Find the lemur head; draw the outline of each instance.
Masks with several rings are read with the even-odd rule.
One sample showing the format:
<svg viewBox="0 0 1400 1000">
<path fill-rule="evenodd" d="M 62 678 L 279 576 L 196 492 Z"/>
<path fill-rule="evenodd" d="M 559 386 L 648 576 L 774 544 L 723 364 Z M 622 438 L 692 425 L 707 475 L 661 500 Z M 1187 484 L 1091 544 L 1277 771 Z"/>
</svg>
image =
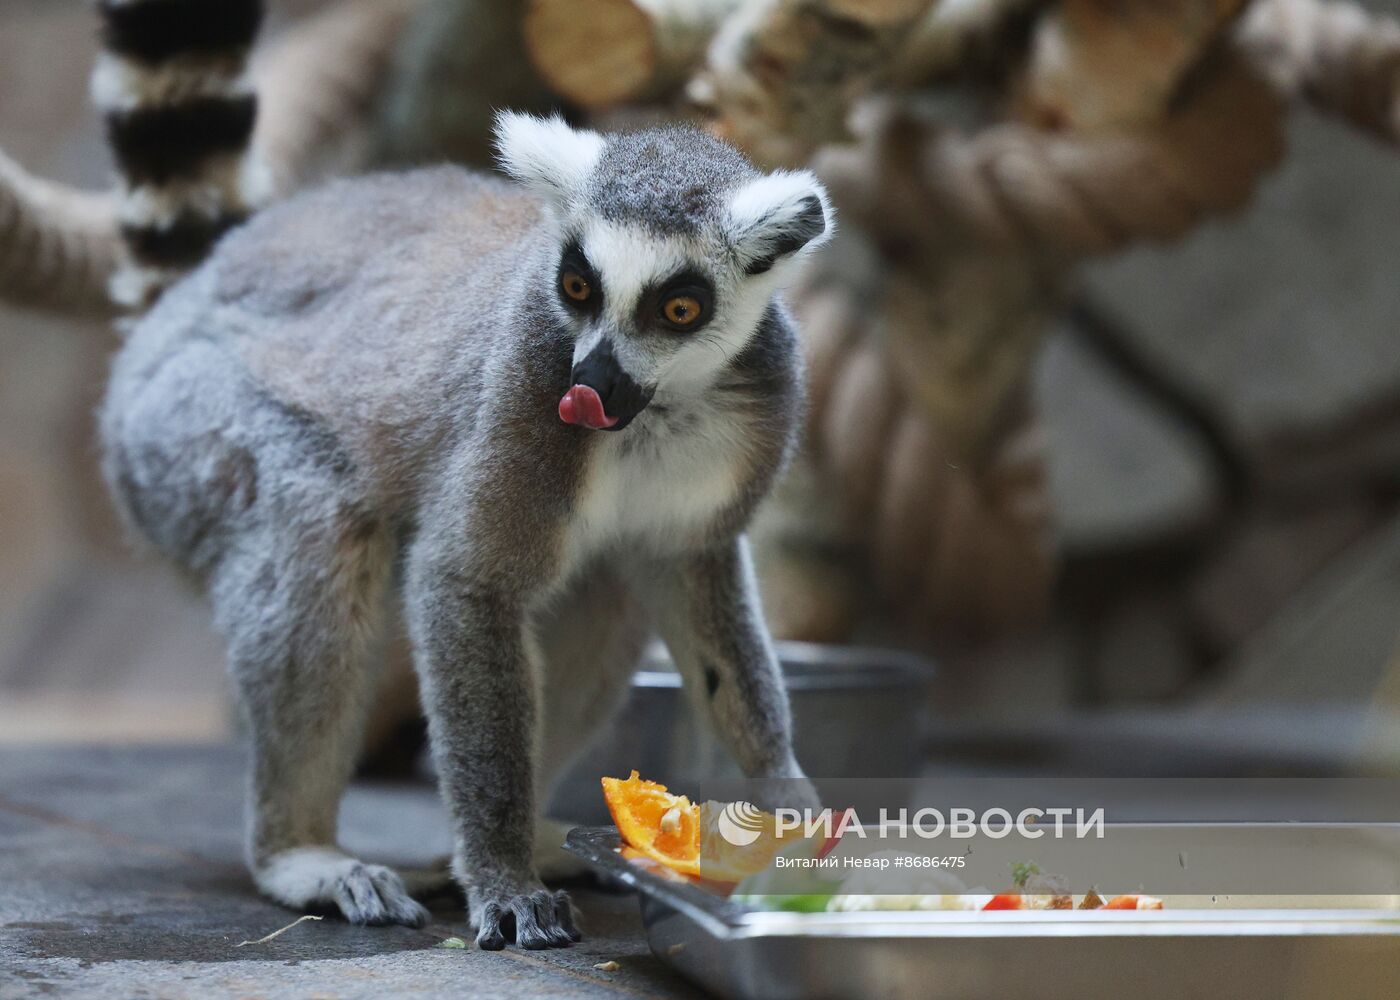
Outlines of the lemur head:
<svg viewBox="0 0 1400 1000">
<path fill-rule="evenodd" d="M 546 200 L 557 241 L 548 295 L 575 338 L 572 378 L 558 410 L 563 421 L 595 429 L 622 430 L 660 393 L 673 399 L 706 389 L 723 367 L 746 348 L 775 295 L 792 276 L 794 260 L 829 238 L 834 220 L 825 190 L 808 171 L 761 174 L 730 146 L 694 128 L 675 126 L 610 136 L 572 128 L 561 120 L 506 113 L 497 120 L 497 139 L 502 167 Z"/>
</svg>

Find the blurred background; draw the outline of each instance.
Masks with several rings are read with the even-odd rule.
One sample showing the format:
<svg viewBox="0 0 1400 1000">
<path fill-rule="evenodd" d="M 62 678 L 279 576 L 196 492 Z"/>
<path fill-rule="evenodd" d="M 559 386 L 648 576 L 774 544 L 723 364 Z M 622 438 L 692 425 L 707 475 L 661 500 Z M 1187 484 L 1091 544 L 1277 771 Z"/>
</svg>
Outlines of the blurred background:
<svg viewBox="0 0 1400 1000">
<path fill-rule="evenodd" d="M 1400 0 L 1332 4 L 1294 0 L 763 0 L 275 0 L 257 70 L 263 106 L 258 142 L 285 192 L 335 174 L 449 159 L 485 165 L 492 108 L 562 109 L 574 120 L 611 128 L 670 118 L 700 119 L 767 167 L 813 165 L 834 192 L 843 231 L 791 299 L 803 322 L 813 399 L 805 450 L 754 530 L 774 632 L 791 640 L 907 649 L 930 657 L 928 754 L 1005 759 L 1256 761 L 1285 769 L 1400 767 L 1400 332 Z M 55 266 L 42 239 L 26 246 L 23 212 L 48 198 L 109 186 L 111 167 L 87 92 L 97 19 L 85 0 L 0 1 L 0 142 L 12 197 L 0 197 L 0 299 L 0 371 L 0 741 L 224 741 L 232 732 L 219 645 L 200 597 L 126 543 L 98 477 L 92 418 L 115 341 L 91 275 L 37 290 L 20 270 Z M 86 237 L 103 239 L 100 211 Z"/>
</svg>

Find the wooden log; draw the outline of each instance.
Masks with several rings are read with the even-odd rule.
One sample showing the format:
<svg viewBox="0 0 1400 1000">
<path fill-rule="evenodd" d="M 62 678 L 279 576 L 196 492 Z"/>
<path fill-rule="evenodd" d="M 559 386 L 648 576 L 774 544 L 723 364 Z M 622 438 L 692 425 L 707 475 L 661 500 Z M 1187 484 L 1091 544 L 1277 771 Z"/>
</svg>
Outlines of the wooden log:
<svg viewBox="0 0 1400 1000">
<path fill-rule="evenodd" d="M 899 50 L 909 26 L 921 17 L 931 1 L 903 4 L 898 20 L 870 20 L 851 13 L 852 4 L 834 8 L 834 0 L 754 0 L 725 21 L 710 48 L 708 62 L 690 89 L 690 97 L 716 114 L 715 132 L 738 145 L 764 166 L 803 164 L 818 146 L 847 138 L 846 118 L 853 101 L 891 78 L 894 54 Z"/>
<path fill-rule="evenodd" d="M 1039 125 L 1083 130 L 1114 128 L 1152 121 L 1165 114 L 1182 81 L 1225 27 L 1244 7 L 1247 0 L 1062 0 L 1037 23 L 1020 102 L 1023 117 Z"/>
<path fill-rule="evenodd" d="M 557 93 L 586 108 L 599 108 L 657 96 L 679 86 L 703 60 L 707 46 L 722 21 L 738 8 L 742 0 L 531 0 L 524 22 L 525 48 L 537 72 Z"/>
</svg>

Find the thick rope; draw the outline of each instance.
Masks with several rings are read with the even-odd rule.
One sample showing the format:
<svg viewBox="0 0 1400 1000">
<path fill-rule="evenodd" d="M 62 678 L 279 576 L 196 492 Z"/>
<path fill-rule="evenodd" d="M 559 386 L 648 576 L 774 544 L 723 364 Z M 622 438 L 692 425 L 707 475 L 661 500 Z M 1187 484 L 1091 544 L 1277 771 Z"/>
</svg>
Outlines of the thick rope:
<svg viewBox="0 0 1400 1000">
<path fill-rule="evenodd" d="M 831 148 L 817 163 L 847 217 L 854 216 L 888 252 L 880 322 L 857 323 L 847 310 L 819 310 L 803 317 L 813 382 L 812 437 L 816 463 L 832 479 L 862 530 L 872 581 L 886 603 L 912 622 L 953 629 L 995 629 L 1027 624 L 1045 612 L 1054 575 L 1043 459 L 1033 419 L 1003 412 L 1013 399 L 1053 293 L 1037 297 L 1033 275 L 1042 271 L 1048 282 L 1085 255 L 1109 252 L 1136 241 L 1180 237 L 1206 218 L 1239 207 L 1283 151 L 1283 104 L 1271 86 L 1239 58 L 1228 53 L 1207 66 L 1164 118 L 1150 125 L 1080 134 L 1009 123 L 966 134 L 951 131 L 895 100 L 875 105 L 856 126 L 863 140 L 856 148 Z M 1027 273 L 1024 302 L 1012 295 L 1014 283 L 993 296 L 1008 300 L 1006 316 L 968 311 L 967 301 L 982 301 L 975 266 L 969 289 L 955 280 L 959 262 L 998 261 Z"/>
<path fill-rule="evenodd" d="M 106 280 L 116 266 L 122 244 L 116 226 L 115 202 L 110 196 L 90 193 L 36 178 L 0 152 L 0 300 L 24 307 L 37 308 L 69 315 L 109 316 L 115 312 L 107 293 Z"/>
<path fill-rule="evenodd" d="M 1273 88 L 1239 58 L 1231 58 L 1211 67 L 1165 118 L 1151 125 L 1084 135 L 1043 130 L 1016 123 L 998 124 L 970 135 L 932 125 L 890 102 L 866 115 L 864 142 L 856 149 L 832 149 L 818 163 L 842 207 L 876 232 L 898 238 L 907 223 L 938 227 L 992 249 L 1029 251 L 1054 260 L 1110 252 L 1137 241 L 1179 238 L 1204 219 L 1241 207 L 1265 172 L 1279 161 L 1284 149 L 1283 103 Z"/>
<path fill-rule="evenodd" d="M 1393 18 L 1373 15 L 1354 2 L 1316 0 L 1256 0 L 1242 26 L 1241 37 L 1248 50 L 1267 67 L 1284 88 L 1301 92 L 1322 107 L 1392 141 L 1400 141 L 1400 23 Z"/>
<path fill-rule="evenodd" d="M 982 464 L 963 462 L 937 423 L 894 370 L 877 330 L 843 291 L 829 285 L 798 297 L 812 400 L 809 457 L 822 481 L 835 482 L 852 544 L 867 554 L 858 572 L 867 572 L 882 605 L 913 630 L 991 631 L 1022 627 L 1041 618 L 1047 608 L 1055 565 L 1050 539 L 1049 505 L 1041 434 L 1022 408 L 1003 428 Z M 843 548 L 824 538 L 809 552 L 790 538 L 787 557 L 802 560 Z M 801 588 L 801 579 L 789 579 L 786 586 Z"/>
</svg>

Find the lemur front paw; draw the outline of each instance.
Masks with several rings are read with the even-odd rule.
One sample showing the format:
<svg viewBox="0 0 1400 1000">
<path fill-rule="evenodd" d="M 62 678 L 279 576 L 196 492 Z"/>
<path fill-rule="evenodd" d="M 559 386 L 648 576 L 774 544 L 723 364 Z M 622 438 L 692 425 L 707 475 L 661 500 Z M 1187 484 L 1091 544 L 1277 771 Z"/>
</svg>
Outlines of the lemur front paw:
<svg viewBox="0 0 1400 1000">
<path fill-rule="evenodd" d="M 429 918 L 428 911 L 411 896 L 399 874 L 388 867 L 364 863 L 331 847 L 292 848 L 274 855 L 258 868 L 254 876 L 262 892 L 294 909 L 335 908 L 351 923 L 366 925 L 398 924 L 414 927 L 424 926 Z"/>
<path fill-rule="evenodd" d="M 520 948 L 533 950 L 555 947 L 566 947 L 582 938 L 575 924 L 571 900 L 565 891 L 549 891 L 540 887 L 525 892 L 495 891 L 473 888 L 469 893 L 470 918 L 477 930 L 477 945 L 484 950 L 500 950 L 513 940 Z"/>
</svg>

